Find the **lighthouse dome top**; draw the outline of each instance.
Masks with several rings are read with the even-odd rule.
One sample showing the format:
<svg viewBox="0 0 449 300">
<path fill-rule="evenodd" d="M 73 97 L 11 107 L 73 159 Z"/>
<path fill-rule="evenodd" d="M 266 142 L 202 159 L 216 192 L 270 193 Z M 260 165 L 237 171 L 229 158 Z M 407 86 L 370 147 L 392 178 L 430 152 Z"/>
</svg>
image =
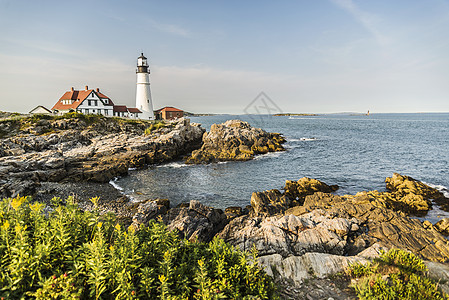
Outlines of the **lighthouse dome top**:
<svg viewBox="0 0 449 300">
<path fill-rule="evenodd" d="M 144 69 L 140 69 L 139 72 L 147 72 L 148 65 L 147 60 L 147 59 L 143 54 L 143 52 L 139 58 L 138 56 L 137 63 L 138 68 L 144 67 Z"/>
</svg>

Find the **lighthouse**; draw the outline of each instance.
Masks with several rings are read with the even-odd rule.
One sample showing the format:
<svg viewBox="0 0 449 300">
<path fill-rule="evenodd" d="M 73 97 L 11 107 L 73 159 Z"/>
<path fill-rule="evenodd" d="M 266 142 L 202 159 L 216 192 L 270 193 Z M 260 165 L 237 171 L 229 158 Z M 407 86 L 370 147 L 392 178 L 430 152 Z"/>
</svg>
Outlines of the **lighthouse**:
<svg viewBox="0 0 449 300">
<path fill-rule="evenodd" d="M 146 57 L 141 52 L 141 56 L 137 60 L 137 79 L 136 102 L 136 108 L 143 112 L 139 117 L 143 119 L 149 120 L 147 119 L 153 120 L 154 118 L 153 106 L 152 101 L 150 87 L 150 83 L 149 76 L 150 72 Z"/>
</svg>

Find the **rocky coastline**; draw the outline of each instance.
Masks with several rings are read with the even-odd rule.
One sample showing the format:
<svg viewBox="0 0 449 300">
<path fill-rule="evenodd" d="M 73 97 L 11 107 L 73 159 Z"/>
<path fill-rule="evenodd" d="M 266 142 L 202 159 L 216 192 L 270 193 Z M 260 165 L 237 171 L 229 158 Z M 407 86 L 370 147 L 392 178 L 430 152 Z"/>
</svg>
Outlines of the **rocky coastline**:
<svg viewBox="0 0 449 300">
<path fill-rule="evenodd" d="M 257 249 L 259 262 L 285 288 L 281 292 L 286 299 L 354 299 L 346 284 L 339 286 L 330 278 L 355 262 L 368 262 L 384 250 L 396 248 L 413 252 L 426 261 L 431 276 L 444 280 L 440 285 L 449 293 L 449 241 L 445 235 L 449 234 L 449 220 L 445 219 L 435 224 L 420 221 L 413 216 L 425 215 L 435 202 L 444 209 L 449 209 L 449 200 L 436 190 L 413 178 L 395 173 L 385 180 L 387 192 L 363 191 L 354 195 L 335 196 L 338 186 L 305 177 L 295 181 L 287 180 L 283 189 L 254 192 L 246 207 L 230 207 L 224 210 L 208 207 L 195 199 L 172 208 L 168 199 L 150 199 L 135 203 L 108 183 L 114 177 L 127 175 L 129 168 L 145 168 L 148 164 L 162 163 L 184 156 L 187 163 L 210 163 L 226 160 L 248 160 L 259 154 L 275 151 L 284 151 L 282 135 L 251 127 L 248 123 L 236 120 L 213 126 L 208 134 L 197 124 L 190 123 L 189 119 L 181 119 L 149 131 L 150 122 L 141 121 L 124 121 L 120 119 L 99 117 L 92 119 L 77 116 L 58 119 L 20 120 L 0 123 L 0 193 L 2 197 L 30 195 L 37 201 L 49 202 L 54 195 L 63 199 L 73 195 L 82 209 L 93 209 L 89 198 L 100 196 L 99 209 L 102 213 L 113 212 L 126 223 L 137 228 L 153 219 L 161 221 L 184 238 L 193 241 L 208 242 L 216 236 L 243 250 Z"/>
</svg>

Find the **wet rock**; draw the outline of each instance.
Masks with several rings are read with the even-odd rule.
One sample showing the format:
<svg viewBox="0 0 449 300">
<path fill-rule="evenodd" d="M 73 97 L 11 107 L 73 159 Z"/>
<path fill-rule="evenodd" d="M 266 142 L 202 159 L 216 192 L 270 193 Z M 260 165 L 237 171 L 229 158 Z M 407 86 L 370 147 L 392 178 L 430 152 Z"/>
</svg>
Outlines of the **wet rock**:
<svg viewBox="0 0 449 300">
<path fill-rule="evenodd" d="M 209 132 L 204 134 L 203 139 L 203 144 L 201 148 L 192 152 L 192 155 L 187 159 L 186 163 L 208 163 L 220 161 L 246 161 L 254 158 L 254 155 L 277 151 L 284 151 L 282 144 L 286 141 L 279 133 L 269 133 L 259 128 L 250 127 L 249 123 L 238 120 L 229 120 L 222 124 L 213 124 Z"/>
</svg>

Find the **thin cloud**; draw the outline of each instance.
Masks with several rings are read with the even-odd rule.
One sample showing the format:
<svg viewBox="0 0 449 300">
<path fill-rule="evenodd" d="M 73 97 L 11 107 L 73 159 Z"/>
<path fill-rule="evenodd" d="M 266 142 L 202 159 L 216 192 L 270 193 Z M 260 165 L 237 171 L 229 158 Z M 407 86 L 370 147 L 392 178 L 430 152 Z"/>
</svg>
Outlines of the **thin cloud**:
<svg viewBox="0 0 449 300">
<path fill-rule="evenodd" d="M 184 37 L 188 37 L 191 36 L 191 32 L 188 30 L 180 26 L 173 24 L 169 24 L 153 21 L 155 20 L 149 20 L 150 25 L 154 28 L 160 31 L 171 34 Z"/>
<path fill-rule="evenodd" d="M 375 15 L 362 10 L 351 0 L 330 0 L 330 1 L 350 14 L 368 31 L 372 34 L 380 45 L 384 45 L 389 42 L 389 38 L 378 30 L 377 25 L 379 18 Z"/>
</svg>

